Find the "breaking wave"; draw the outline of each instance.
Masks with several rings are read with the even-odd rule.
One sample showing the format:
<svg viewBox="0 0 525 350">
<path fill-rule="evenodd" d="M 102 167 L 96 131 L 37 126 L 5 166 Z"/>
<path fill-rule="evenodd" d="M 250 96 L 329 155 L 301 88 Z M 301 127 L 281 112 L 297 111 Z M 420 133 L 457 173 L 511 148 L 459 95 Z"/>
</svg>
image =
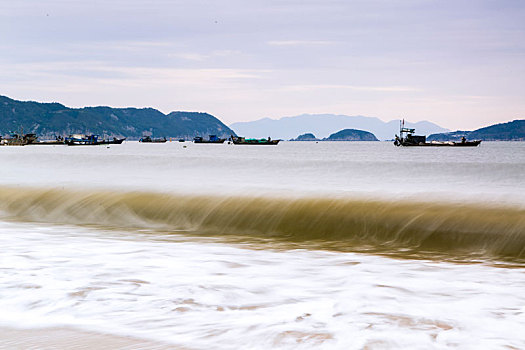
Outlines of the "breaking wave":
<svg viewBox="0 0 525 350">
<path fill-rule="evenodd" d="M 189 232 L 193 234 L 230 238 L 237 237 L 262 239 L 343 250 L 374 249 L 385 252 L 432 252 L 459 256 L 463 254 L 477 254 L 481 256 L 519 260 L 525 259 L 525 209 L 515 207 L 490 207 L 471 204 L 362 200 L 335 198 L 275 198 L 260 196 L 233 196 L 229 197 L 194 195 L 178 195 L 142 192 L 83 191 L 0 187 L 0 209 L 5 215 L 20 220 L 40 221 L 58 223 L 98 225 L 122 228 L 150 229 L 165 232 Z"/>
</svg>

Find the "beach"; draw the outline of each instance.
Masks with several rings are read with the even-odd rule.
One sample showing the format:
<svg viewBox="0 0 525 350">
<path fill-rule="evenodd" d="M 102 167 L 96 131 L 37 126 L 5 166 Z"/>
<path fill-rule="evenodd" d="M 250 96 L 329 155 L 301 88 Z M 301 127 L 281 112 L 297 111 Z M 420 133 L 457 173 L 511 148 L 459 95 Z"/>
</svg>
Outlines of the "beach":
<svg viewBox="0 0 525 350">
<path fill-rule="evenodd" d="M 1 346 L 5 348 L 240 349 L 249 349 L 524 348 L 525 340 L 521 330 L 525 325 L 525 178 L 525 144 L 518 142 L 487 142 L 474 149 L 403 149 L 386 142 L 282 142 L 277 146 L 202 145 L 189 143 L 143 144 L 125 141 L 122 145 L 77 147 L 49 146 L 3 148 L 0 153 L 0 236 L 0 308 Z"/>
</svg>

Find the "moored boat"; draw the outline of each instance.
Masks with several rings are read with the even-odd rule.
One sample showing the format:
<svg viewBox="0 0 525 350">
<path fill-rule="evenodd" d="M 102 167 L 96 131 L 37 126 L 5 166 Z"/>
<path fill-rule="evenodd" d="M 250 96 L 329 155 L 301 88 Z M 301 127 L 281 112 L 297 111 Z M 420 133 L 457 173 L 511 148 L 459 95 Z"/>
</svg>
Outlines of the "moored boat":
<svg viewBox="0 0 525 350">
<path fill-rule="evenodd" d="M 56 137 L 55 140 L 47 140 L 39 141 L 37 135 L 33 133 L 21 135 L 13 133 L 9 136 L 11 137 L 3 138 L 0 135 L 0 145 L 14 146 L 35 145 L 64 145 L 65 141 L 63 137 L 59 136 Z"/>
<path fill-rule="evenodd" d="M 27 144 L 27 142 L 24 138 L 17 134 L 12 134 L 8 137 L 0 137 L 0 146 L 23 146 Z"/>
<path fill-rule="evenodd" d="M 98 135 L 73 134 L 66 138 L 65 139 L 66 144 L 70 146 L 79 145 L 97 145 L 98 143 Z"/>
<path fill-rule="evenodd" d="M 99 141 L 98 145 L 99 144 L 103 145 L 108 144 L 122 144 L 125 139 L 126 141 L 126 138 L 121 138 L 119 139 L 115 137 L 114 137 L 110 140 L 105 140 Z"/>
<path fill-rule="evenodd" d="M 436 141 L 428 142 L 426 140 L 426 136 L 420 135 L 415 135 L 415 129 L 411 128 L 405 128 L 403 120 L 400 124 L 400 135 L 395 135 L 394 146 L 418 146 L 445 147 L 449 146 L 458 147 L 474 147 L 479 145 L 482 141 L 481 140 L 467 141 L 464 136 L 460 142 L 453 141 L 443 142 Z"/>
<path fill-rule="evenodd" d="M 117 139 L 115 137 L 111 140 L 99 140 L 97 135 L 92 134 L 92 135 L 77 134 L 73 134 L 66 138 L 65 142 L 68 146 L 91 145 L 98 145 L 117 144 L 121 144 L 126 138 Z"/>
<path fill-rule="evenodd" d="M 150 137 L 151 136 L 146 136 L 139 139 L 139 142 L 144 143 L 163 143 L 167 142 L 167 141 L 166 137 L 160 138 L 155 139 Z"/>
<path fill-rule="evenodd" d="M 266 139 L 247 139 L 244 137 L 240 137 L 231 135 L 231 139 L 234 144 L 247 145 L 276 145 L 281 141 L 280 139 L 274 140 L 273 140 L 269 137 Z"/>
<path fill-rule="evenodd" d="M 209 135 L 208 141 L 202 137 L 198 136 L 199 137 L 194 137 L 193 142 L 196 143 L 219 143 L 223 144 L 226 139 L 224 138 L 220 138 L 215 135 Z"/>
<path fill-rule="evenodd" d="M 20 134 L 14 133 L 10 133 L 12 134 L 8 137 L 4 138 L 0 136 L 0 146 L 22 146 L 26 145 L 31 144 L 36 141 L 37 137 L 35 134 L 24 134 L 23 136 Z"/>
</svg>

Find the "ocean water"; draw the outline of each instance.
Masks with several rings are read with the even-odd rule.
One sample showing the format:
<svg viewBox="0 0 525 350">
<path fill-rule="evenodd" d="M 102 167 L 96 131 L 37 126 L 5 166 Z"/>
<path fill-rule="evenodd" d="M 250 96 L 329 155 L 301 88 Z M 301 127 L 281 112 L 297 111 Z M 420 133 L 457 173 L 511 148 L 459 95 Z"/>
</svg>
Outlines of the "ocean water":
<svg viewBox="0 0 525 350">
<path fill-rule="evenodd" d="M 192 349 L 260 349 L 491 348 L 525 348 L 525 143 L 484 142 L 477 148 L 398 148 L 387 142 L 283 142 L 277 146 L 200 145 L 188 143 L 144 144 L 128 142 L 121 145 L 76 147 L 54 146 L 2 147 L 0 153 L 0 326 L 25 329 L 63 327 L 142 338 Z"/>
</svg>

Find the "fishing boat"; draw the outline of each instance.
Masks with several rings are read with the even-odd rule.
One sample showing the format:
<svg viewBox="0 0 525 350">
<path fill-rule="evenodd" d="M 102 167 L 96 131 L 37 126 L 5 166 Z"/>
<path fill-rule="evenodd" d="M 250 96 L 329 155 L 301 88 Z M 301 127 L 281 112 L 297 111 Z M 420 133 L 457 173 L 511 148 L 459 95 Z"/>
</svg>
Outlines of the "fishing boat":
<svg viewBox="0 0 525 350">
<path fill-rule="evenodd" d="M 479 145 L 482 141 L 481 140 L 467 141 L 464 136 L 459 142 L 454 141 L 442 142 L 438 141 L 426 142 L 426 136 L 419 135 L 415 135 L 415 129 L 411 128 L 405 128 L 403 120 L 400 124 L 400 135 L 395 135 L 394 146 L 429 146 L 438 147 L 442 146 L 465 147 L 474 147 Z"/>
<path fill-rule="evenodd" d="M 234 144 L 239 145 L 276 145 L 281 141 L 280 139 L 274 140 L 273 140 L 269 137 L 266 139 L 247 139 L 244 137 L 240 137 L 231 135 L 231 140 Z"/>
<path fill-rule="evenodd" d="M 36 134 L 24 134 L 22 137 L 22 134 L 14 133 L 10 133 L 12 134 L 8 137 L 4 138 L 0 136 L 0 146 L 22 146 L 34 143 L 35 142 L 37 138 Z"/>
<path fill-rule="evenodd" d="M 65 138 L 65 140 L 66 144 L 70 146 L 77 145 L 94 145 L 98 144 L 98 135 L 73 134 L 68 137 Z"/>
<path fill-rule="evenodd" d="M 73 134 L 66 138 L 65 137 L 65 142 L 68 146 L 91 145 L 100 145 L 117 144 L 121 144 L 126 138 L 117 139 L 115 137 L 111 140 L 99 140 L 97 135 L 92 134 L 92 135 L 77 134 Z"/>
<path fill-rule="evenodd" d="M 125 139 L 126 141 L 126 138 L 118 138 L 114 137 L 110 140 L 103 140 L 98 142 L 98 144 L 102 145 L 113 144 L 122 144 Z"/>
<path fill-rule="evenodd" d="M 23 146 L 27 144 L 27 140 L 25 140 L 22 136 L 13 133 L 8 137 L 1 137 L 0 135 L 0 146 Z"/>
<path fill-rule="evenodd" d="M 154 139 L 149 136 L 146 136 L 139 139 L 139 142 L 146 143 L 163 143 L 167 142 L 167 139 L 165 137 L 161 138 Z"/>
<path fill-rule="evenodd" d="M 223 138 L 220 138 L 215 135 L 209 135 L 208 141 L 202 137 L 198 136 L 199 137 L 194 137 L 193 142 L 196 143 L 218 143 L 222 144 L 227 139 Z"/>
</svg>

